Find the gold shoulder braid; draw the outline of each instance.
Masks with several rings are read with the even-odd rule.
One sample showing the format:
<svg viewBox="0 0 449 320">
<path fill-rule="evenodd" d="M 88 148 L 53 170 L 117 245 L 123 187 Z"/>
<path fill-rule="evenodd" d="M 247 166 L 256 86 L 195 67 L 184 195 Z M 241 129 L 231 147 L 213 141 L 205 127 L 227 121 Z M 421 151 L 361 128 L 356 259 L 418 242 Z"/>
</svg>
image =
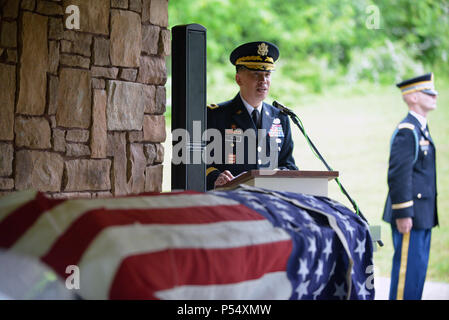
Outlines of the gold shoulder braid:
<svg viewBox="0 0 449 320">
<path fill-rule="evenodd" d="M 207 105 L 207 109 L 208 108 L 212 110 L 219 108 L 219 105 L 215 104 L 209 104 L 211 105 Z"/>
</svg>

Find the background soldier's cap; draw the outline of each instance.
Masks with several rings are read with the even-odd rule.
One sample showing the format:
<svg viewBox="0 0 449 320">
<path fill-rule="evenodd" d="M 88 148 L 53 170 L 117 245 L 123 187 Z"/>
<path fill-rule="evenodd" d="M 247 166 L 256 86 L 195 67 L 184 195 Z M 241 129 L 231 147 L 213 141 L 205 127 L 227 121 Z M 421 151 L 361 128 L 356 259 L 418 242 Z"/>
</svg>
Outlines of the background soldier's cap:
<svg viewBox="0 0 449 320">
<path fill-rule="evenodd" d="M 233 65 L 238 66 L 243 66 L 250 70 L 265 71 L 271 71 L 275 69 L 275 62 L 279 56 L 279 50 L 277 46 L 269 42 L 265 41 L 258 41 L 256 42 L 251 42 L 243 44 L 233 50 L 230 56 L 230 60 Z"/>
<path fill-rule="evenodd" d="M 419 91 L 432 95 L 438 95 L 438 92 L 435 90 L 433 73 L 429 73 L 424 75 L 409 79 L 395 85 L 401 90 L 403 95 L 414 92 Z"/>
</svg>

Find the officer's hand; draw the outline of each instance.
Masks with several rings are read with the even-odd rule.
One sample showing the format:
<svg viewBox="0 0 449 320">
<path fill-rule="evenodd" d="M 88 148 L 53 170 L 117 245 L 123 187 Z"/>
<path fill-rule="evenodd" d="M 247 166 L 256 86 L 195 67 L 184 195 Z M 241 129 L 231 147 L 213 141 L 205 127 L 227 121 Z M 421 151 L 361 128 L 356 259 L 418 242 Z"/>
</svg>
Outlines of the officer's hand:
<svg viewBox="0 0 449 320">
<path fill-rule="evenodd" d="M 228 170 L 226 170 L 220 174 L 216 180 L 214 185 L 215 189 L 217 187 L 219 187 L 225 184 L 229 181 L 230 181 L 235 178 L 234 177 Z"/>
<path fill-rule="evenodd" d="M 403 234 L 409 233 L 411 230 L 413 225 L 412 218 L 408 217 L 406 218 L 400 218 L 396 219 L 396 225 L 399 232 Z"/>
</svg>

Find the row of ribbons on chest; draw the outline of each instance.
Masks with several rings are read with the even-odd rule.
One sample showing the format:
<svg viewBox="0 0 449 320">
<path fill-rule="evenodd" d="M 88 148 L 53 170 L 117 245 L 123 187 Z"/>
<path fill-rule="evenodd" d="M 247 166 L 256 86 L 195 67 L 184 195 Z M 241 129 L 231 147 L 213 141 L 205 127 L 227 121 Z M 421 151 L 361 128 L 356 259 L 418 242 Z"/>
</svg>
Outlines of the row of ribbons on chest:
<svg viewBox="0 0 449 320">
<path fill-rule="evenodd" d="M 268 135 L 271 137 L 275 137 L 277 138 L 284 137 L 284 133 L 282 129 L 282 125 L 280 124 L 280 120 L 279 118 L 275 118 L 272 125 L 269 130 Z M 257 129 L 261 129 L 262 127 L 262 119 L 260 112 L 256 109 L 255 108 L 252 112 L 251 116 L 254 124 Z"/>
</svg>

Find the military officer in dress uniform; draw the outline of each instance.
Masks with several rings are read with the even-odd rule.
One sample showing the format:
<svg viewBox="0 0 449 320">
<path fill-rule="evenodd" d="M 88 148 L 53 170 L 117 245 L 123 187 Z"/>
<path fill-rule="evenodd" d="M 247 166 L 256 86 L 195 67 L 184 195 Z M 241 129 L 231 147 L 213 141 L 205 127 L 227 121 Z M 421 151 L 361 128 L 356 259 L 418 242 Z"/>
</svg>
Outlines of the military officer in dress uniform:
<svg viewBox="0 0 449 320">
<path fill-rule="evenodd" d="M 217 104 L 208 105 L 207 116 L 208 128 L 218 129 L 223 138 L 221 143 L 222 151 L 221 161 L 217 161 L 207 166 L 207 190 L 220 186 L 233 179 L 236 175 L 252 169 L 266 168 L 275 169 L 286 169 L 297 170 L 292 154 L 293 144 L 288 116 L 280 112 L 280 110 L 263 101 L 267 97 L 271 82 L 271 73 L 275 68 L 275 62 L 279 56 L 279 51 L 276 45 L 265 41 L 257 41 L 243 44 L 233 50 L 230 56 L 231 63 L 236 66 L 236 72 L 235 79 L 240 88 L 239 92 L 232 100 Z"/>
<path fill-rule="evenodd" d="M 383 215 L 385 221 L 391 223 L 394 251 L 389 299 L 409 299 L 416 300 L 421 299 L 428 263 L 431 239 L 431 229 L 438 224 L 435 151 L 435 146 L 430 135 L 426 117 L 428 113 L 436 108 L 437 92 L 434 87 L 433 73 L 429 73 L 397 84 L 409 109 L 409 113 L 396 128 L 391 139 L 391 145 L 388 174 L 388 181 L 389 191 Z"/>
</svg>

